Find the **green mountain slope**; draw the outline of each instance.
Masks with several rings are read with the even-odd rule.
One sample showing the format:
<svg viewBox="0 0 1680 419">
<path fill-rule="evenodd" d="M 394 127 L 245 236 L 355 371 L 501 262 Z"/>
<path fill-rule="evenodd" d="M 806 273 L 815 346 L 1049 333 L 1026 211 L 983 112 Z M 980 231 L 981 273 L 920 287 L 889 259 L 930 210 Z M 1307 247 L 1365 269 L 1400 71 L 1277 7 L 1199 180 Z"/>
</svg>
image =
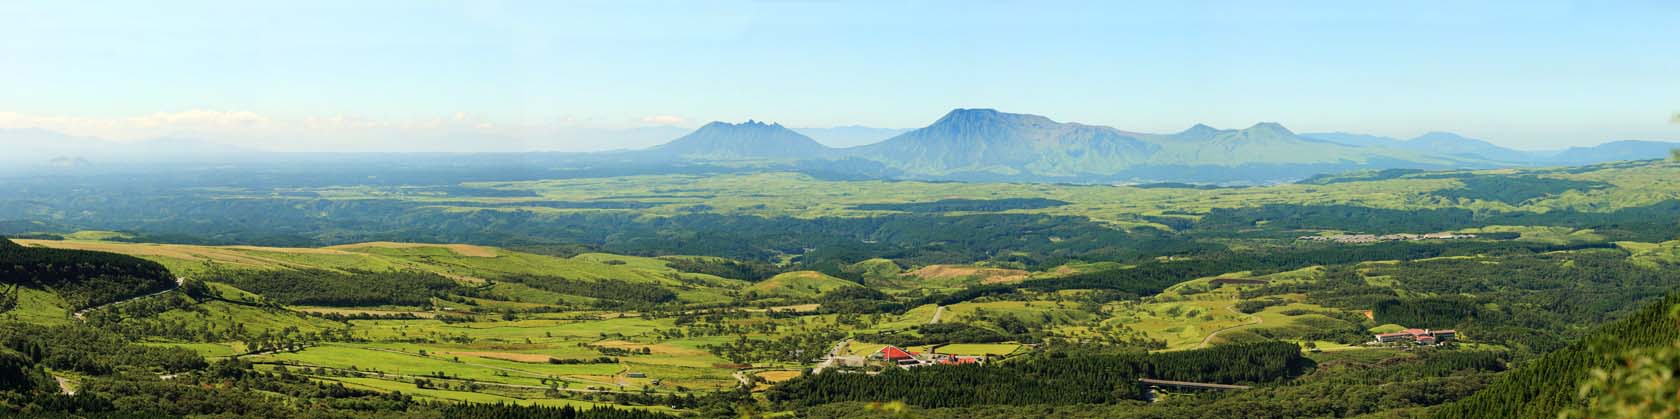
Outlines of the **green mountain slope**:
<svg viewBox="0 0 1680 419">
<path fill-rule="evenodd" d="M 1562 410 L 1582 405 L 1577 399 L 1579 386 L 1594 368 L 1614 368 L 1617 364 L 1616 357 L 1630 350 L 1671 345 L 1680 340 L 1680 324 L 1673 311 L 1680 302 L 1680 293 L 1645 307 L 1634 315 L 1601 328 L 1581 341 L 1548 354 L 1501 377 L 1492 384 L 1470 397 L 1447 406 L 1434 413 L 1437 418 L 1554 418 Z"/>
</svg>

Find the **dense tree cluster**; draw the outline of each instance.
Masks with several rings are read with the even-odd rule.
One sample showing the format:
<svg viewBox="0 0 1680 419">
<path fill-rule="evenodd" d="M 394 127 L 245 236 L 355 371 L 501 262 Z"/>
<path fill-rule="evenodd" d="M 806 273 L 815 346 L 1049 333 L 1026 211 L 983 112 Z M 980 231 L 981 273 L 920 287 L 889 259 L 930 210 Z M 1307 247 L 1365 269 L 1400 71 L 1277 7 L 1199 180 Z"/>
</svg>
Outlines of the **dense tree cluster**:
<svg viewBox="0 0 1680 419">
<path fill-rule="evenodd" d="M 1430 194 L 1450 199 L 1478 199 L 1495 201 L 1515 205 L 1534 199 L 1554 195 L 1573 190 L 1588 190 L 1606 188 L 1612 186 L 1607 183 L 1595 181 L 1583 181 L 1554 178 L 1545 178 L 1529 175 L 1465 175 L 1457 178 L 1463 185 L 1462 187 L 1435 191 Z"/>
<path fill-rule="evenodd" d="M 1430 350 L 1411 356 L 1402 356 L 1375 363 L 1339 362 L 1334 365 L 1322 365 L 1312 374 L 1281 384 L 1256 386 L 1243 391 L 1194 393 L 1176 392 L 1152 404 L 1130 403 L 1060 405 L 1039 404 L 1022 406 L 986 405 L 911 410 L 902 414 L 908 417 L 966 419 L 1010 419 L 1028 417 L 1046 417 L 1088 419 L 1130 419 L 1225 418 L 1279 419 L 1317 417 L 1352 417 L 1431 406 L 1465 397 L 1484 387 L 1506 365 L 1505 355 L 1499 352 Z M 873 418 L 889 412 L 873 404 L 843 402 L 801 409 L 803 416 L 815 418 Z"/>
<path fill-rule="evenodd" d="M 1068 205 L 1068 202 L 1058 200 L 1042 198 L 1005 198 L 1001 199 L 946 199 L 929 202 L 899 203 L 874 203 L 854 205 L 851 209 L 877 211 L 896 211 L 916 213 L 936 213 L 965 211 L 970 212 L 994 212 L 1021 209 L 1037 209 Z"/>
<path fill-rule="evenodd" d="M 279 269 L 266 270 L 219 271 L 213 274 L 212 281 L 229 283 L 241 289 L 255 293 L 273 302 L 296 305 L 343 306 L 376 306 L 385 305 L 430 306 L 432 298 L 442 296 L 461 287 L 456 282 L 434 273 L 408 270 L 376 271 L 352 270 L 342 272 L 317 269 Z"/>
<path fill-rule="evenodd" d="M 1666 346 L 1680 340 L 1680 322 L 1675 315 L 1676 306 L 1680 306 L 1680 293 L 1648 305 L 1629 316 L 1600 328 L 1583 339 L 1542 357 L 1498 378 L 1494 383 L 1471 397 L 1449 405 L 1437 412 L 1437 417 L 1456 418 L 1556 417 L 1563 409 L 1584 405 L 1577 390 L 1591 369 L 1613 367 L 1618 356 L 1632 349 Z"/>
<path fill-rule="evenodd" d="M 622 280 L 606 278 L 594 279 L 575 279 L 549 275 L 511 275 L 500 278 L 504 281 L 519 283 L 538 289 L 561 294 L 582 296 L 617 302 L 637 304 L 654 304 L 670 302 L 676 300 L 677 296 L 674 292 L 653 284 L 635 284 Z"/>
<path fill-rule="evenodd" d="M 162 265 L 135 257 L 110 253 L 19 246 L 8 240 L 0 237 L 0 283 L 54 290 L 74 308 L 91 307 L 173 287 L 176 279 Z"/>
<path fill-rule="evenodd" d="M 1300 374 L 1312 366 L 1293 343 L 1263 342 L 1250 344 L 1234 344 L 1207 349 L 1149 354 L 1141 353 L 1111 354 L 1074 354 L 1058 353 L 1015 360 L 997 365 L 932 366 L 905 370 L 890 368 L 878 375 L 837 372 L 803 376 L 778 385 L 767 394 L 772 401 L 798 407 L 850 401 L 900 401 L 918 407 L 948 407 L 990 405 L 1050 405 L 1110 403 L 1143 398 L 1144 390 L 1137 380 L 1143 378 L 1232 384 L 1270 382 Z"/>
<path fill-rule="evenodd" d="M 1338 230 L 1377 233 L 1412 233 L 1444 231 L 1494 225 L 1562 226 L 1593 229 L 1614 239 L 1658 242 L 1673 239 L 1680 231 L 1680 223 L 1676 223 L 1674 214 L 1680 213 L 1680 200 L 1668 200 L 1645 206 L 1623 208 L 1606 212 L 1590 212 L 1570 210 L 1553 210 L 1542 213 L 1522 211 L 1503 212 L 1493 211 L 1479 213 L 1465 208 L 1448 208 L 1407 210 L 1376 208 L 1351 205 L 1321 205 L 1271 204 L 1255 207 L 1213 209 L 1196 224 L 1196 230 L 1215 234 L 1228 234 L 1234 232 L 1273 231 L 1285 236 L 1293 230 Z"/>
<path fill-rule="evenodd" d="M 664 259 L 669 267 L 684 272 L 706 274 L 727 278 L 758 282 L 782 273 L 782 269 L 772 264 L 760 261 L 740 261 L 720 258 L 702 257 L 668 257 Z"/>
</svg>

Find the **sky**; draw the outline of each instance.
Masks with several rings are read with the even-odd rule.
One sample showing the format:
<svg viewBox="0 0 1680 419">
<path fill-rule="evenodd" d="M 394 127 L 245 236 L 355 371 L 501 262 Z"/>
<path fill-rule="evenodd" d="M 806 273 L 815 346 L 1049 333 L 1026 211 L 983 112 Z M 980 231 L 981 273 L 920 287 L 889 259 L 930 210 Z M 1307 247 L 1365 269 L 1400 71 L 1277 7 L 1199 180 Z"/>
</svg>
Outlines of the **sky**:
<svg viewBox="0 0 1680 419">
<path fill-rule="evenodd" d="M 865 126 L 899 128 L 923 127 L 953 108 L 991 108 L 1143 132 L 1176 132 L 1197 123 L 1236 129 L 1264 121 L 1281 123 L 1298 132 L 1339 131 L 1405 137 L 1446 130 L 1520 149 L 1550 149 L 1624 139 L 1680 140 L 1680 1 L 1300 2 L 997 1 L 876 2 L 778 1 L 286 2 L 0 2 L 0 128 L 31 128 L 124 141 L 161 137 L 185 137 L 269 150 L 606 149 L 643 147 L 710 121 L 768 120 L 794 127 Z"/>
</svg>

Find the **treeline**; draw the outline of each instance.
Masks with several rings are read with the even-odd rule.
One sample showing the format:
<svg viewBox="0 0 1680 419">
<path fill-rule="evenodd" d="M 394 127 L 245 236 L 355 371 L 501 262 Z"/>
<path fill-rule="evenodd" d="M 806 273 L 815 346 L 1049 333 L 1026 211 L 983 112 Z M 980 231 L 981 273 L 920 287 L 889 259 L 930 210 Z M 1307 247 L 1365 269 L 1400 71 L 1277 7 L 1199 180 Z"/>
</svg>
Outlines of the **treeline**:
<svg viewBox="0 0 1680 419">
<path fill-rule="evenodd" d="M 1552 178 L 1542 178 L 1537 176 L 1503 175 L 1466 175 L 1457 178 L 1463 185 L 1463 187 L 1433 191 L 1429 194 L 1450 199 L 1476 199 L 1494 201 L 1517 205 L 1529 200 L 1563 193 L 1572 190 L 1587 190 L 1611 187 L 1611 184 L 1597 181 L 1586 181 Z"/>
<path fill-rule="evenodd" d="M 542 406 L 522 406 L 503 404 L 477 404 L 462 403 L 445 405 L 437 409 L 445 418 L 504 419 L 660 419 L 673 418 L 673 416 L 648 410 L 637 410 L 596 407 L 588 409 L 578 409 L 571 406 L 554 407 Z"/>
<path fill-rule="evenodd" d="M 1017 339 L 992 330 L 963 323 L 938 323 L 914 326 L 916 333 L 888 333 L 862 334 L 855 337 L 859 341 L 889 344 L 902 347 L 954 343 L 991 343 L 1008 341 Z"/>
<path fill-rule="evenodd" d="M 355 307 L 390 305 L 413 306 L 430 306 L 432 298 L 445 296 L 451 292 L 460 290 L 460 286 L 454 281 L 434 273 L 410 270 L 375 271 L 357 270 L 334 271 L 319 269 L 279 269 L 275 270 L 218 270 L 211 274 L 210 281 L 224 282 L 262 296 L 267 300 L 283 304 Z"/>
<path fill-rule="evenodd" d="M 1412 233 L 1444 231 L 1494 225 L 1516 225 L 1559 226 L 1594 230 L 1607 235 L 1613 240 L 1659 242 L 1673 239 L 1680 231 L 1674 215 L 1680 212 L 1680 200 L 1668 200 L 1645 206 L 1624 208 L 1607 212 L 1587 212 L 1568 210 L 1554 210 L 1542 213 L 1520 211 L 1510 212 L 1491 211 L 1480 213 L 1460 208 L 1406 210 L 1375 208 L 1350 205 L 1317 205 L 1271 204 L 1255 207 L 1213 209 L 1195 225 L 1198 231 L 1214 234 L 1261 229 L 1276 231 L 1325 229 L 1379 233 Z"/>
<path fill-rule="evenodd" d="M 1039 209 L 1060 206 L 1070 204 L 1064 201 L 1042 198 L 1004 198 L 1002 199 L 946 199 L 929 202 L 897 203 L 871 203 L 855 205 L 850 208 L 857 210 L 890 211 L 896 211 L 916 213 L 936 213 L 966 211 L 970 212 L 999 211 L 1022 209 Z"/>
<path fill-rule="evenodd" d="M 1618 356 L 1631 349 L 1670 345 L 1680 340 L 1680 323 L 1675 314 L 1675 307 L 1680 304 L 1680 294 L 1672 294 L 1656 303 L 1647 305 L 1629 317 L 1604 326 L 1582 339 L 1501 376 L 1491 385 L 1472 396 L 1436 411 L 1434 416 L 1444 418 L 1479 418 L 1556 417 L 1565 408 L 1584 406 L 1584 402 L 1578 398 L 1578 388 L 1591 369 L 1614 367 Z"/>
<path fill-rule="evenodd" d="M 103 252 L 31 247 L 24 247 L 0 237 L 0 283 L 54 290 L 74 309 L 92 307 L 170 288 L 175 285 L 175 279 L 166 268 L 158 263 L 130 256 Z"/>
<path fill-rule="evenodd" d="M 1220 346 L 1216 348 L 1151 354 L 1139 353 L 1096 355 L 1054 353 L 1018 359 L 999 365 L 932 366 L 905 370 L 890 368 L 878 375 L 837 372 L 802 376 L 775 386 L 765 394 L 770 401 L 794 407 L 806 407 L 836 402 L 859 401 L 883 402 L 898 401 L 921 407 L 951 407 L 993 405 L 1054 405 L 1111 403 L 1144 397 L 1144 390 L 1137 380 L 1143 378 L 1235 384 L 1270 382 L 1301 374 L 1312 366 L 1310 361 L 1300 355 L 1298 346 L 1281 341 Z"/>
<path fill-rule="evenodd" d="M 708 257 L 667 257 L 663 259 L 670 268 L 683 272 L 705 274 L 727 278 L 758 282 L 782 273 L 781 269 L 772 264 L 760 261 L 738 261 L 727 259 Z"/>
<path fill-rule="evenodd" d="M 133 368 L 164 373 L 185 371 L 206 367 L 206 361 L 195 352 L 182 348 L 138 345 L 120 335 L 78 323 L 52 327 L 14 322 L 0 323 L 0 347 L 15 351 L 33 363 L 55 369 L 96 375 L 109 374 L 121 368 Z"/>
<path fill-rule="evenodd" d="M 823 294 L 818 298 L 820 312 L 827 313 L 863 314 L 882 313 L 900 313 L 910 308 L 886 294 L 873 288 L 863 287 L 844 287 Z"/>
<path fill-rule="evenodd" d="M 585 280 L 546 275 L 517 274 L 500 277 L 502 281 L 518 283 L 538 289 L 561 294 L 582 296 L 612 301 L 645 304 L 655 304 L 676 301 L 677 294 L 656 284 L 638 284 L 616 279 L 602 278 Z"/>
<path fill-rule="evenodd" d="M 238 244 L 306 247 L 368 241 L 463 243 L 532 248 L 579 243 L 594 251 L 645 256 L 700 255 L 768 262 L 784 255 L 800 255 L 798 263 L 809 269 L 832 264 L 848 264 L 872 258 L 888 258 L 914 265 L 964 263 L 995 258 L 1024 263 L 1030 269 L 1056 266 L 1071 260 L 1118 260 L 1147 255 L 1189 251 L 1210 246 L 1172 238 L 1169 234 L 1146 228 L 1124 231 L 1083 217 L 1034 214 L 972 214 L 957 216 L 928 213 L 899 213 L 868 217 L 831 217 L 809 218 L 687 213 L 665 217 L 643 217 L 637 211 L 600 211 L 555 213 L 518 210 L 459 211 L 435 207 L 423 201 L 284 198 L 216 199 L 215 194 L 162 192 L 140 196 L 113 193 L 96 203 L 79 199 L 62 206 L 67 213 L 92 210 L 99 215 L 55 221 L 65 228 L 119 228 L 135 231 L 140 241 L 214 245 Z M 0 218 L 11 212 L 21 217 L 39 208 L 10 208 L 17 203 L 0 202 Z"/>
<path fill-rule="evenodd" d="M 1312 373 L 1292 380 L 1286 385 L 1257 386 L 1246 390 L 1225 392 L 1178 393 L 1150 404 L 1135 403 L 1013 406 L 1009 405 L 971 406 L 929 409 L 913 408 L 901 414 L 906 417 L 937 419 L 1011 419 L 1029 417 L 1048 417 L 1078 419 L 1140 419 L 1217 418 L 1280 419 L 1335 417 L 1365 417 L 1390 411 L 1410 412 L 1466 397 L 1482 388 L 1506 367 L 1507 356 L 1497 351 L 1418 350 L 1377 362 L 1344 361 L 1321 366 Z M 843 402 L 801 409 L 800 413 L 807 417 L 860 419 L 879 417 L 881 412 L 862 402 Z"/>
<path fill-rule="evenodd" d="M 1245 252 L 1218 251 L 1189 254 L 1186 260 L 1150 260 L 1141 262 L 1132 267 L 1076 274 L 1064 277 L 1034 280 L 1019 283 L 975 286 L 948 294 L 929 296 L 918 301 L 916 305 L 932 303 L 950 305 L 986 296 L 1014 293 L 1019 289 L 1045 292 L 1070 289 L 1110 290 L 1135 296 L 1153 295 L 1174 284 L 1193 278 L 1206 277 L 1231 272 L 1252 271 L 1258 274 L 1281 272 L 1312 266 L 1348 264 L 1371 260 L 1397 260 L 1404 261 L 1452 256 L 1466 256 L 1490 254 L 1528 254 L 1612 246 L 1602 243 L 1564 245 L 1518 242 L 1461 241 L 1432 243 L 1392 242 L 1358 246 L 1302 245 L 1281 250 L 1273 249 Z"/>
</svg>

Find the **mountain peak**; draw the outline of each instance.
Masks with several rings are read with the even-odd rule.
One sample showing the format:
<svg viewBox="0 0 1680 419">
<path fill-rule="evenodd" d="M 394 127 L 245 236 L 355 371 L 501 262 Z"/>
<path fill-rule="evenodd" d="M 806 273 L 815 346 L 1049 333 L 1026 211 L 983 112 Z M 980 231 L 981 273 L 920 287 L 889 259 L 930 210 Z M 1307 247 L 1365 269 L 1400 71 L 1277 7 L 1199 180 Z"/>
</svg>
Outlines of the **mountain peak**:
<svg viewBox="0 0 1680 419">
<path fill-rule="evenodd" d="M 1025 125 L 1049 125 L 1057 123 L 1043 116 L 1028 114 L 1007 113 L 988 108 L 977 108 L 971 109 L 959 108 L 951 111 L 933 123 L 930 127 L 944 126 L 949 127 L 970 127 L 1002 124 Z"/>
<path fill-rule="evenodd" d="M 1294 133 L 1280 124 L 1273 122 L 1260 122 L 1244 130 L 1244 131 L 1269 133 L 1294 136 Z"/>
<path fill-rule="evenodd" d="M 1169 137 L 1179 140 L 1206 141 L 1213 138 L 1222 132 L 1221 130 L 1201 123 L 1198 123 L 1180 132 L 1172 135 Z"/>
<path fill-rule="evenodd" d="M 717 121 L 709 123 L 689 134 L 657 147 L 651 150 L 663 156 L 693 159 L 788 158 L 810 158 L 824 155 L 828 149 L 810 138 L 776 123 L 767 123 L 750 119 L 740 124 Z"/>
<path fill-rule="evenodd" d="M 701 127 L 700 129 L 720 129 L 743 128 L 783 128 L 781 124 L 777 123 L 768 123 L 749 119 L 741 123 L 732 123 L 721 121 L 713 121 Z"/>
</svg>

